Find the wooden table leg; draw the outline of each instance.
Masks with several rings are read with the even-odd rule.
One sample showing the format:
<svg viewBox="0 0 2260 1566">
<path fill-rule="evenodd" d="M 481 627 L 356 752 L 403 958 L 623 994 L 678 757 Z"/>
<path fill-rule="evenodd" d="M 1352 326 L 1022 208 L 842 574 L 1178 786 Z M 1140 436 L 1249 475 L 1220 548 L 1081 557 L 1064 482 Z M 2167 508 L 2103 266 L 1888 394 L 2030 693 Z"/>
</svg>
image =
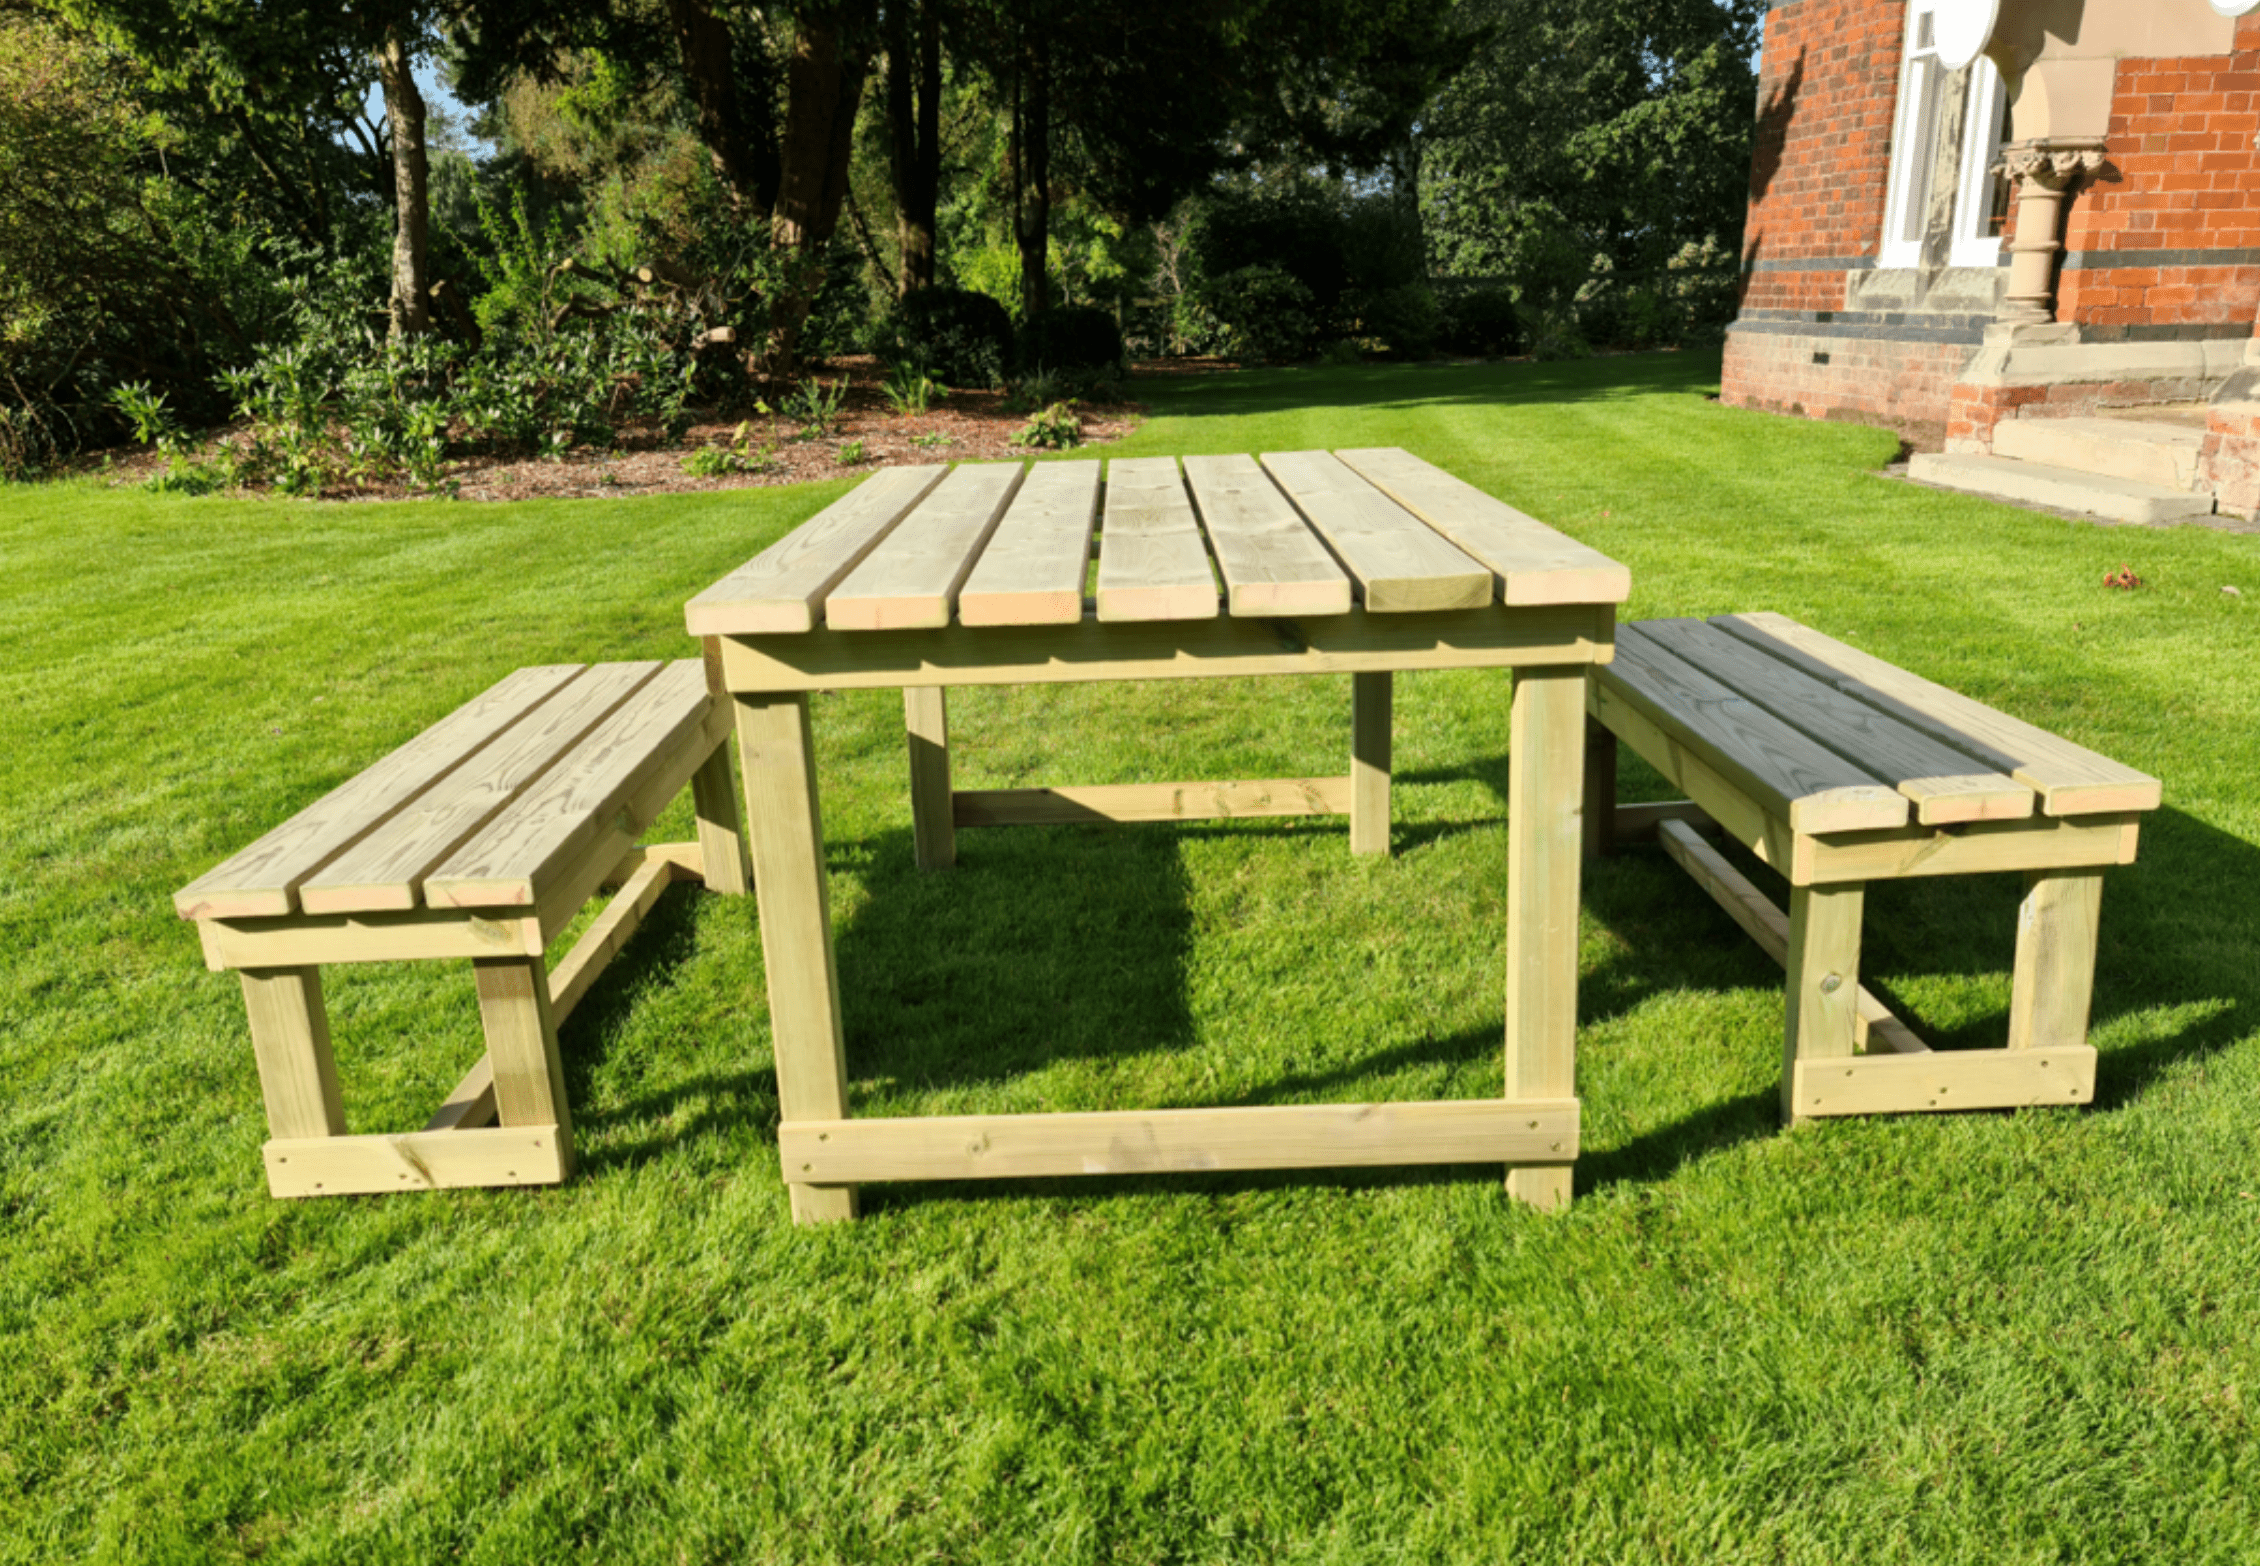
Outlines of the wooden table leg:
<svg viewBox="0 0 2260 1566">
<path fill-rule="evenodd" d="M 708 891 L 741 896 L 750 890 L 750 870 L 740 805 L 731 770 L 729 744 L 721 743 L 693 776 L 692 782 L 703 882 Z"/>
<path fill-rule="evenodd" d="M 1780 1114 L 1785 1125 L 1799 1121 L 1796 1088 L 1798 1062 L 1852 1057 L 1857 1052 L 1859 1035 L 1859 963 L 1865 888 L 1864 883 L 1792 887 L 1786 972 L 1786 1013 Z"/>
<path fill-rule="evenodd" d="M 1613 850 L 1618 764 L 1618 740 L 1612 731 L 1589 716 L 1586 722 L 1582 821 L 1584 857 L 1589 860 L 1603 857 Z"/>
<path fill-rule="evenodd" d="M 1388 671 L 1353 674 L 1353 748 L 1352 752 L 1350 846 L 1354 854 L 1388 855 L 1390 847 L 1390 811 L 1393 674 Z"/>
<path fill-rule="evenodd" d="M 477 992 L 492 1076 L 496 1118 L 503 1127 L 555 1125 L 561 1176 L 569 1176 L 573 1167 L 572 1129 L 546 963 L 542 958 L 511 957 L 474 959 Z"/>
<path fill-rule="evenodd" d="M 735 696 L 741 767 L 751 842 L 782 1121 L 839 1120 L 847 1117 L 843 1030 L 829 910 L 819 798 L 806 693 Z M 808 1223 L 852 1219 L 858 1211 L 857 1187 L 796 1182 L 789 1167 L 785 1170 L 795 1222 Z"/>
<path fill-rule="evenodd" d="M 903 690 L 909 759 L 916 863 L 921 870 L 949 869 L 955 862 L 954 823 L 945 691 L 942 687 L 914 687 Z"/>
<path fill-rule="evenodd" d="M 1509 1100 L 1573 1098 L 1580 895 L 1582 787 L 1586 670 L 1574 667 L 1517 670 L 1514 675 L 1510 728 L 1506 1036 L 1506 1095 Z M 1571 1200 L 1573 1163 L 1513 1167 L 1507 1174 L 1508 1194 L 1542 1210 L 1559 1209 Z"/>
<path fill-rule="evenodd" d="M 2025 876 L 2026 892 L 2019 912 L 2008 1045 L 2013 1050 L 2082 1045 L 2086 1042 L 2096 958 L 2102 877 L 2096 870 L 2030 872 Z"/>
<path fill-rule="evenodd" d="M 318 967 L 303 967 L 241 970 L 240 976 L 271 1136 L 279 1141 L 344 1135 L 345 1123 Z"/>
</svg>

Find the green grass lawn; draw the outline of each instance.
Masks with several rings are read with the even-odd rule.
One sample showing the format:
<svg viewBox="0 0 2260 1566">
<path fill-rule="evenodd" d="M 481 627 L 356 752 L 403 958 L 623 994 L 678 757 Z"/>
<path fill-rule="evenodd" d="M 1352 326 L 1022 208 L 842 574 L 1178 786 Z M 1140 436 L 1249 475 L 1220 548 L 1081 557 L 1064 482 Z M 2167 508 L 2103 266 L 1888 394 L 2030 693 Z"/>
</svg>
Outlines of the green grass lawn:
<svg viewBox="0 0 2260 1566">
<path fill-rule="evenodd" d="M 0 1560 L 670 1561 L 2236 1562 L 2260 1555 L 2260 541 L 2203 531 L 2106 530 L 1883 480 L 1891 436 L 1717 407 L 1715 356 L 1237 374 L 1153 392 L 1155 416 L 1117 455 L 1402 444 L 1630 564 L 1633 617 L 1778 609 L 2163 777 L 2167 801 L 2104 896 L 2093 1108 L 1776 1126 L 1780 972 L 1654 853 L 1612 859 L 1586 883 L 1578 1075 L 1587 1132 L 1572 1210 L 1547 1218 L 1508 1205 L 1497 1169 L 871 1188 L 860 1224 L 794 1229 L 777 1169 L 775 1095 L 753 902 L 675 892 L 564 1030 L 582 1170 L 565 1188 L 277 1204 L 263 1192 L 261 1105 L 235 979 L 206 972 L 168 892 L 520 664 L 687 655 L 681 602 L 841 492 L 841 486 L 497 506 L 177 500 L 78 484 L 0 492 Z M 1500 1092 L 1506 686 L 1499 676 L 1417 675 L 1398 681 L 1395 856 L 1354 862 L 1341 821 L 967 831 L 954 874 L 914 870 L 898 697 L 828 694 L 815 705 L 853 1089 L 868 1113 L 1486 1096 Z M 1348 680 L 960 692 L 951 705 L 962 787 L 1343 772 Z M 2005 1030 L 2017 884 L 2001 877 L 1880 888 L 1870 902 L 1870 976 L 1938 1044 L 1996 1046 Z M 433 965 L 331 970 L 329 990 L 352 1129 L 415 1127 L 480 1050 L 469 974 Z M 2099 585 L 2123 561 L 2147 582 L 2131 594 Z"/>
</svg>

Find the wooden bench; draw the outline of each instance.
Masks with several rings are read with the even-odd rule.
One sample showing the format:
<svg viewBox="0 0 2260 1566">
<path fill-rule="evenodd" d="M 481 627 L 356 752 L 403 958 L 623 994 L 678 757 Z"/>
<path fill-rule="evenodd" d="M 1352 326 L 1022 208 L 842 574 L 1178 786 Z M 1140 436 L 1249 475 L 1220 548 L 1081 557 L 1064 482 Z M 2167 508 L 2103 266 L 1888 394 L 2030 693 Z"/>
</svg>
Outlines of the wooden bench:
<svg viewBox="0 0 2260 1566">
<path fill-rule="evenodd" d="M 1620 625 L 1614 663 L 1597 668 L 1590 688 L 1585 825 L 1588 855 L 1606 852 L 1613 842 L 1650 834 L 1788 971 L 1782 1107 L 1784 1118 L 2088 1102 L 2094 1093 L 2095 1052 L 2086 1044 L 2103 868 L 2133 861 L 2139 815 L 2161 801 L 2158 781 L 1773 613 Z M 1933 1053 L 1858 981 L 1864 890 L 1874 880 L 1997 871 L 2023 872 L 2007 1048 Z M 1614 801 L 1617 745 L 1621 740 L 1692 798 L 1682 802 L 1618 807 Z M 1790 881 L 1792 906 L 1786 916 L 1697 833 L 1716 826 Z"/>
<path fill-rule="evenodd" d="M 178 914 L 196 921 L 209 967 L 240 970 L 271 1136 L 263 1152 L 275 1197 L 560 1182 L 571 1173 L 574 1151 L 556 1030 L 673 879 L 699 879 L 716 892 L 745 893 L 749 870 L 729 763 L 730 705 L 711 696 L 702 664 L 690 660 L 522 669 L 174 895 Z M 319 974 L 327 963 L 466 958 L 473 962 L 487 1052 L 421 1132 L 347 1136 Z M 638 848 L 636 839 L 689 782 L 694 791 L 699 841 Z M 544 958 L 549 944 L 604 887 L 620 892 L 551 974 Z"/>
</svg>

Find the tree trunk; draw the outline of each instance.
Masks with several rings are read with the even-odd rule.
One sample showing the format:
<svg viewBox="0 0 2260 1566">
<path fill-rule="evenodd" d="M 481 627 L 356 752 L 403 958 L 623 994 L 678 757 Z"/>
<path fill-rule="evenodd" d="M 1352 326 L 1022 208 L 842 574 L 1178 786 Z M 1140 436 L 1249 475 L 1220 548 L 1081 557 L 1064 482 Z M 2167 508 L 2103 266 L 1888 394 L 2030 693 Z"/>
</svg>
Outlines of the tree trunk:
<svg viewBox="0 0 2260 1566">
<path fill-rule="evenodd" d="M 425 142 L 426 105 L 413 76 L 411 59 L 396 30 L 387 34 L 377 56 L 392 145 L 396 217 L 389 310 L 392 335 L 396 338 L 425 333 L 430 327 L 428 248 L 428 165 Z"/>
<path fill-rule="evenodd" d="M 685 83 L 696 112 L 698 134 L 735 210 L 743 217 L 766 217 L 776 201 L 780 175 L 778 151 L 765 116 L 750 124 L 744 107 L 748 96 L 758 100 L 760 83 L 745 84 L 749 91 L 742 93 L 735 68 L 733 36 L 728 23 L 716 15 L 708 0 L 667 0 L 666 8 Z"/>
<path fill-rule="evenodd" d="M 1029 37 L 1023 47 L 1014 97 L 1014 139 L 1013 174 L 1016 236 L 1021 259 L 1021 298 L 1023 319 L 1031 319 L 1048 308 L 1049 141 L 1050 125 L 1048 50 L 1040 35 Z"/>
<path fill-rule="evenodd" d="M 772 244 L 791 253 L 795 262 L 771 302 L 770 335 L 764 368 L 772 377 L 789 373 L 798 362 L 800 332 L 822 282 L 821 253 L 835 231 L 848 184 L 855 119 L 867 69 L 867 58 L 849 42 L 846 24 L 804 19 L 787 70 L 788 99 L 779 190 L 772 217 Z"/>
<path fill-rule="evenodd" d="M 909 0 L 897 0 L 888 10 L 888 107 L 893 185 L 898 213 L 900 293 L 907 294 L 932 285 L 935 273 L 940 151 L 940 13 L 935 0 L 919 5 L 914 53 Z"/>
</svg>

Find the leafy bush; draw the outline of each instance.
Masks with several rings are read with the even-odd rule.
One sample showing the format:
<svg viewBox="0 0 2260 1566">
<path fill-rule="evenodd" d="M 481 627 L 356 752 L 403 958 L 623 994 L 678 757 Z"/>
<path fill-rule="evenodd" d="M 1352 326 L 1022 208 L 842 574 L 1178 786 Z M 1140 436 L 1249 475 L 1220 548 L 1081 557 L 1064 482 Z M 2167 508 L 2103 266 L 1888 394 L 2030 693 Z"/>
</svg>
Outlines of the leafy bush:
<svg viewBox="0 0 2260 1566">
<path fill-rule="evenodd" d="M 1251 265 L 1203 282 L 1196 296 L 1196 308 L 1220 326 L 1228 349 L 1239 357 L 1275 362 L 1304 358 L 1314 349 L 1319 327 L 1311 290 L 1284 269 L 1270 265 Z"/>
<path fill-rule="evenodd" d="M 906 416 L 927 414 L 934 403 L 946 397 L 946 389 L 921 369 L 906 361 L 892 365 L 880 389 L 895 413 Z"/>
<path fill-rule="evenodd" d="M 836 450 L 834 461 L 841 466 L 855 466 L 870 459 L 865 440 L 858 439 L 845 442 Z"/>
<path fill-rule="evenodd" d="M 1390 351 L 1402 357 L 1419 358 L 1433 354 L 1444 327 L 1444 315 L 1433 291 L 1425 282 L 1413 282 L 1382 289 L 1367 300 L 1360 319 L 1367 335 L 1380 339 Z"/>
<path fill-rule="evenodd" d="M 1045 369 L 1065 371 L 1084 370 L 1119 371 L 1127 360 L 1121 331 L 1110 312 L 1091 306 L 1064 306 L 1047 310 L 1022 323 L 1015 340 L 1015 366 L 1023 372 Z"/>
<path fill-rule="evenodd" d="M 1519 352 L 1524 341 L 1521 313 L 1511 292 L 1503 287 L 1489 286 L 1467 290 L 1444 306 L 1443 344 L 1452 351 L 1469 355 L 1496 356 Z"/>
<path fill-rule="evenodd" d="M 952 387 L 989 387 L 1001 384 L 1011 357 L 1013 337 L 1010 318 L 1003 307 L 987 295 L 958 289 L 928 288 L 900 298 L 874 334 L 874 349 L 890 366 L 907 365 Z"/>
<path fill-rule="evenodd" d="M 1331 366 L 1344 366 L 1357 364 L 1363 361 L 1363 352 L 1356 341 L 1344 338 L 1328 344 L 1319 352 L 1319 362 Z"/>
<path fill-rule="evenodd" d="M 848 387 L 848 379 L 843 375 L 829 385 L 819 377 L 811 377 L 801 383 L 782 400 L 781 413 L 799 423 L 798 437 L 805 440 L 818 439 L 831 434 L 836 427 Z"/>
<path fill-rule="evenodd" d="M 1010 444 L 1018 447 L 1040 449 L 1064 449 L 1080 446 L 1082 438 L 1082 427 L 1073 401 L 1060 401 L 1047 406 L 1030 418 L 1024 426 L 1010 438 Z"/>
</svg>

